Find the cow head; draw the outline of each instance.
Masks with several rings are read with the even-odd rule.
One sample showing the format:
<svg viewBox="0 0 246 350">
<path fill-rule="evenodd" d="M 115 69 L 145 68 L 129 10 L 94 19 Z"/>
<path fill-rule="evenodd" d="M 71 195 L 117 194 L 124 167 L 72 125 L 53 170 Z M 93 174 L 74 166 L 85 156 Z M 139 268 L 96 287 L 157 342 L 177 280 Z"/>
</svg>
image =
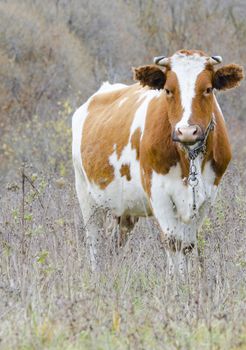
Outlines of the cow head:
<svg viewBox="0 0 246 350">
<path fill-rule="evenodd" d="M 213 90 L 226 90 L 238 86 L 243 77 L 243 70 L 241 66 L 234 64 L 226 65 L 215 71 L 213 66 L 222 62 L 221 56 L 214 56 L 210 57 L 200 51 L 190 51 L 182 50 L 177 52 L 172 56 L 168 58 L 163 56 L 157 57 L 153 60 L 156 65 L 152 65 L 135 68 L 135 79 L 140 81 L 143 86 L 147 85 L 154 89 L 164 89 L 166 99 L 168 116 L 172 129 L 172 136 L 174 141 L 189 145 L 193 145 L 204 139 L 206 131 L 211 122 L 213 116 L 214 100 L 214 95 Z M 157 65 L 164 67 L 161 70 Z"/>
</svg>

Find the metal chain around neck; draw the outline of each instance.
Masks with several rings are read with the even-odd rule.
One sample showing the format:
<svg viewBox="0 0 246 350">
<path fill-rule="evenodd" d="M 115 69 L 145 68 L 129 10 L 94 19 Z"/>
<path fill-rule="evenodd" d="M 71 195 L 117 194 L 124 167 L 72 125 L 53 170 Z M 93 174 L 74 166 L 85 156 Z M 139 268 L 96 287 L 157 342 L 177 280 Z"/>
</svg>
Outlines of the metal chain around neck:
<svg viewBox="0 0 246 350">
<path fill-rule="evenodd" d="M 206 143 L 209 133 L 214 129 L 215 123 L 214 119 L 212 118 L 206 130 L 204 139 L 198 143 L 198 144 L 194 149 L 190 149 L 187 147 L 185 147 L 188 153 L 190 164 L 188 182 L 192 189 L 193 203 L 192 208 L 194 212 L 196 211 L 197 207 L 196 202 L 196 198 L 195 187 L 198 185 L 199 181 L 197 175 L 198 175 L 197 168 L 195 164 L 195 160 L 200 153 L 205 154 L 206 150 Z"/>
</svg>

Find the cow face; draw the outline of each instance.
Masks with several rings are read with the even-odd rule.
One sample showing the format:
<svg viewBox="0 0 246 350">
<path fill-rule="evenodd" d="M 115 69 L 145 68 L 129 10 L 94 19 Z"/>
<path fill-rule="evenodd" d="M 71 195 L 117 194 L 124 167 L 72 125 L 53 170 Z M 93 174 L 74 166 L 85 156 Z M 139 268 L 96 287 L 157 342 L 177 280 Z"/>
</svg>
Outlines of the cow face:
<svg viewBox="0 0 246 350">
<path fill-rule="evenodd" d="M 214 65 L 222 61 L 220 56 L 209 57 L 200 51 L 189 51 L 181 50 L 169 58 L 159 57 L 155 58 L 155 63 L 164 66 L 164 69 L 160 69 L 156 66 L 146 66 L 135 69 L 135 79 L 139 80 L 143 86 L 147 85 L 156 89 L 164 89 L 168 117 L 172 128 L 172 133 L 173 141 L 180 142 L 189 145 L 193 145 L 204 139 L 206 131 L 213 117 L 214 99 L 214 89 L 221 90 L 225 90 L 237 86 L 243 77 L 243 68 L 234 64 L 227 65 L 214 72 Z"/>
</svg>

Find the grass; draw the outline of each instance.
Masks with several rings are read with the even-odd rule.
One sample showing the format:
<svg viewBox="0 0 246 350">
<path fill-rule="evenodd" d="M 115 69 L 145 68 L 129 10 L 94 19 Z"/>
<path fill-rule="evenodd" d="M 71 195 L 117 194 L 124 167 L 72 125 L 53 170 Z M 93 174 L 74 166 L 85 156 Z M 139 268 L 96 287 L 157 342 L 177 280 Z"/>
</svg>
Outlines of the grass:
<svg viewBox="0 0 246 350">
<path fill-rule="evenodd" d="M 192 256 L 193 266 L 189 279 L 185 282 L 170 279 L 166 271 L 165 253 L 161 249 L 157 237 L 159 232 L 152 218 L 148 224 L 142 219 L 125 246 L 118 255 L 114 252 L 110 238 L 105 239 L 102 231 L 101 242 L 101 271 L 97 274 L 91 274 L 86 251 L 82 220 L 72 181 L 68 178 L 51 179 L 35 172 L 26 165 L 20 172 L 16 182 L 6 186 L 1 207 L 1 249 L 0 316 L 1 320 L 0 335 L 0 349 L 157 349 L 246 349 L 245 291 L 246 272 L 245 267 L 245 198 L 241 187 L 236 186 L 232 181 L 236 167 L 232 167 L 224 182 L 216 204 L 205 223 L 199 239 L 203 249 L 205 265 L 202 274 L 196 255 Z M 227 191 L 229 185 L 231 192 Z"/>
</svg>

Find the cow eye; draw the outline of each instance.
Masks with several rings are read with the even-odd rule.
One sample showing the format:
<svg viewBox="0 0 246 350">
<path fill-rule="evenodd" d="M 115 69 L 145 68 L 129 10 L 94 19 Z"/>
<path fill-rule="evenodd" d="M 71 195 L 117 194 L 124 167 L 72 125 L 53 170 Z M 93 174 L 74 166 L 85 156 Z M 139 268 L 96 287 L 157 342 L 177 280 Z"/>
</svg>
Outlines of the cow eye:
<svg viewBox="0 0 246 350">
<path fill-rule="evenodd" d="M 212 93 L 213 89 L 212 87 L 208 87 L 205 91 L 205 93 L 204 91 L 205 95 L 208 95 Z"/>
<path fill-rule="evenodd" d="M 166 95 L 171 96 L 172 93 L 171 92 L 169 89 L 165 88 Z"/>
</svg>

